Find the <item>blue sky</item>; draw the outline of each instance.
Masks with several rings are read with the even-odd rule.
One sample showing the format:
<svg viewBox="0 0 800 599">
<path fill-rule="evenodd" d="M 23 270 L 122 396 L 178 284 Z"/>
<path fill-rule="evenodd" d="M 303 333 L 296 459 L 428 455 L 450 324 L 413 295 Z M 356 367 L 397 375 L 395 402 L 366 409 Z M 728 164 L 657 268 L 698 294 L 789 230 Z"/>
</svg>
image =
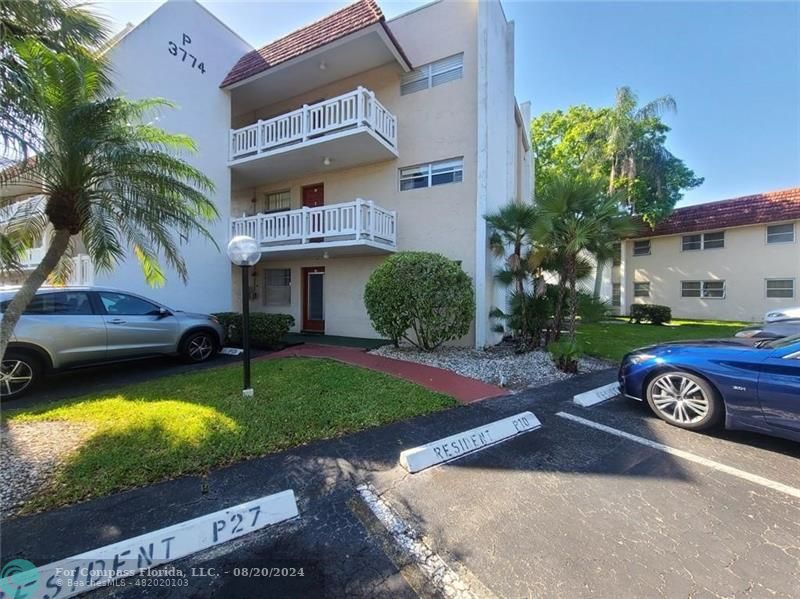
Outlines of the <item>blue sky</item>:
<svg viewBox="0 0 800 599">
<path fill-rule="evenodd" d="M 582 103 L 597 106 L 612 104 L 616 86 L 630 85 L 644 101 L 669 93 L 677 100 L 678 112 L 665 118 L 672 129 L 667 146 L 707 181 L 686 194 L 685 203 L 703 202 L 800 185 L 800 2 L 623 2 L 519 1 L 503 2 L 507 15 L 516 22 L 516 83 L 519 100 L 531 99 L 534 114 Z M 203 4 L 256 47 L 322 16 L 349 2 L 216 0 Z M 117 30 L 127 22 L 139 23 L 162 2 L 120 1 L 96 2 L 96 6 L 113 20 Z M 424 3 L 377 0 L 389 18 Z"/>
</svg>

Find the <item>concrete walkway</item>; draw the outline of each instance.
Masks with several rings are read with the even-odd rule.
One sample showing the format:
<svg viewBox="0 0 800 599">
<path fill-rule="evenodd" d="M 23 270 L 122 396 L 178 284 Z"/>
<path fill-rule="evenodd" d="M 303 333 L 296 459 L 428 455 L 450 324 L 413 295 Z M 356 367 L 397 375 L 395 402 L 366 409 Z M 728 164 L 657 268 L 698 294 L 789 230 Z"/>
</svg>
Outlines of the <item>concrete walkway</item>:
<svg viewBox="0 0 800 599">
<path fill-rule="evenodd" d="M 425 365 L 373 355 L 362 349 L 349 347 L 303 344 L 263 356 L 264 360 L 285 357 L 304 357 L 327 358 L 381 372 L 410 381 L 434 391 L 450 395 L 460 402 L 466 404 L 484 399 L 505 395 L 509 392 L 501 387 L 485 383 L 479 380 L 462 376 L 447 370 Z"/>
</svg>

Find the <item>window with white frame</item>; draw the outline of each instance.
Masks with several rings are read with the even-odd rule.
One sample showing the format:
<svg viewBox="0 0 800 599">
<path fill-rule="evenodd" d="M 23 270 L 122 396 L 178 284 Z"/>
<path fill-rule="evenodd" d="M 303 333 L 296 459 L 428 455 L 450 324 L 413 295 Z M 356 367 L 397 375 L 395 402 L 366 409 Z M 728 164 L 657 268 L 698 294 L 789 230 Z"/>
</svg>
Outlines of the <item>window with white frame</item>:
<svg viewBox="0 0 800 599">
<path fill-rule="evenodd" d="M 681 281 L 681 297 L 688 298 L 719 299 L 724 299 L 726 291 L 725 281 L 717 280 L 711 280 L 707 281 Z"/>
<path fill-rule="evenodd" d="M 767 244 L 791 243 L 795 241 L 794 223 L 786 223 L 788 224 L 769 225 L 767 228 Z"/>
<path fill-rule="evenodd" d="M 404 191 L 452 183 L 462 182 L 463 178 L 463 158 L 459 158 L 449 160 L 441 161 L 404 168 L 400 169 L 400 190 Z"/>
<path fill-rule="evenodd" d="M 401 80 L 401 95 L 406 95 L 423 90 L 462 78 L 463 74 L 463 52 L 434 62 L 423 65 L 409 73 L 405 74 Z"/>
<path fill-rule="evenodd" d="M 612 283 L 612 307 L 621 307 L 621 283 Z"/>
<path fill-rule="evenodd" d="M 725 231 L 700 234 L 686 235 L 682 237 L 682 251 L 691 251 L 709 249 L 717 249 L 724 248 L 725 244 Z"/>
<path fill-rule="evenodd" d="M 650 282 L 634 282 L 634 297 L 646 298 L 650 298 Z"/>
<path fill-rule="evenodd" d="M 639 240 L 633 242 L 633 255 L 638 256 L 651 255 L 651 242 L 648 238 L 648 240 Z"/>
<path fill-rule="evenodd" d="M 264 285 L 263 304 L 269 306 L 285 306 L 291 304 L 291 269 L 266 269 L 264 272 Z"/>
<path fill-rule="evenodd" d="M 291 205 L 291 194 L 289 189 L 280 191 L 270 192 L 265 194 L 265 202 L 264 204 L 265 212 L 269 212 L 286 211 L 290 209 Z"/>
<path fill-rule="evenodd" d="M 790 278 L 788 279 L 766 279 L 766 298 L 786 298 L 790 299 L 795 297 L 795 280 Z"/>
</svg>

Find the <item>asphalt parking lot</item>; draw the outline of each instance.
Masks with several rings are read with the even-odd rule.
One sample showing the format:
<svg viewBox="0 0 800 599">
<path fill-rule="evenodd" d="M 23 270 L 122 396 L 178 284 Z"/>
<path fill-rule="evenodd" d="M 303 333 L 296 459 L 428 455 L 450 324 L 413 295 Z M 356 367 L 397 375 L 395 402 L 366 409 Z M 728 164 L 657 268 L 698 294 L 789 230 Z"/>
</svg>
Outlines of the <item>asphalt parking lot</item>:
<svg viewBox="0 0 800 599">
<path fill-rule="evenodd" d="M 448 562 L 462 565 L 498 597 L 745 597 L 800 597 L 800 446 L 795 443 L 744 433 L 721 432 L 711 436 L 681 431 L 652 416 L 645 406 L 619 398 L 586 410 L 569 404 L 565 397 L 532 404 L 543 428 L 452 464 L 404 478 L 399 484 L 391 477 L 375 481 L 384 498 L 431 540 L 434 548 Z M 796 497 L 721 471 L 562 417 L 567 413 L 731 467 L 794 488 Z"/>
<path fill-rule="evenodd" d="M 43 563 L 287 488 L 295 489 L 300 517 L 174 563 L 181 586 L 160 585 L 176 576 L 157 577 L 149 586 L 135 586 L 141 576 L 96 594 L 117 597 L 317 597 L 441 597 L 441 585 L 434 585 L 360 499 L 356 486 L 368 482 L 431 555 L 445 564 L 469 597 L 800 597 L 800 495 L 800 454 L 800 444 L 747 433 L 694 434 L 674 428 L 652 416 L 644 406 L 619 398 L 588 409 L 571 404 L 572 394 L 613 381 L 614 372 L 606 371 L 522 393 L 408 421 L 238 464 L 202 477 L 188 477 L 36 516 L 4 522 L 3 560 L 24 555 Z M 543 427 L 448 464 L 410 475 L 396 464 L 401 450 L 525 410 L 533 410 Z M 241 569 L 270 566 L 303 568 L 303 577 L 254 578 L 241 575 Z M 607 431 L 618 431 L 677 450 L 677 455 Z M 600 431 L 586 422 L 609 427 Z"/>
</svg>

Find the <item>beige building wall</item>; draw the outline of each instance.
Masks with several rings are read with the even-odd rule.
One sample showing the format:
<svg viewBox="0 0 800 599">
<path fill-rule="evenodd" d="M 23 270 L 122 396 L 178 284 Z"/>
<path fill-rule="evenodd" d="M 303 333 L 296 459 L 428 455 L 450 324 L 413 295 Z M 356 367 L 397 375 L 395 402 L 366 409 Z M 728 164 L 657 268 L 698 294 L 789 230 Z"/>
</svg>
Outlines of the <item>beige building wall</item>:
<svg viewBox="0 0 800 599">
<path fill-rule="evenodd" d="M 416 250 L 437 252 L 460 262 L 465 272 L 475 281 L 477 101 L 477 3 L 445 1 L 394 19 L 388 24 L 413 65 L 417 66 L 463 52 L 463 75 L 461 79 L 404 96 L 400 95 L 401 69 L 396 65 L 383 66 L 236 117 L 232 126 L 238 127 L 296 109 L 306 103 L 333 97 L 362 86 L 374 92 L 377 98 L 398 120 L 398 159 L 342 170 L 335 168 L 336 160 L 324 172 L 238 190 L 232 193 L 231 215 L 235 217 L 263 211 L 265 193 L 290 189 L 292 210 L 302 207 L 302 187 L 323 183 L 325 205 L 357 199 L 373 200 L 380 207 L 397 212 L 397 250 Z M 295 317 L 297 331 L 301 325 L 301 267 L 325 266 L 325 305 L 326 334 L 371 337 L 377 336 L 371 326 L 363 302 L 363 290 L 369 275 L 386 256 L 334 257 L 323 259 L 321 249 L 319 258 L 297 260 L 271 259 L 269 253 L 263 254 L 258 270 L 259 297 L 250 301 L 252 310 L 289 313 Z M 463 157 L 463 182 L 405 191 L 399 191 L 399 168 L 458 157 Z M 264 268 L 292 268 L 292 304 L 284 307 L 263 306 L 263 273 Z M 238 273 L 234 273 L 233 303 L 240 305 L 240 286 Z M 472 330 L 460 343 L 474 344 L 474 334 Z"/>
<path fill-rule="evenodd" d="M 623 261 L 625 276 L 624 307 L 634 303 L 660 304 L 670 306 L 674 317 L 751 321 L 761 321 L 765 313 L 772 309 L 797 305 L 797 285 L 800 280 L 800 247 L 797 242 L 800 231 L 800 221 L 795 221 L 795 241 L 791 243 L 767 244 L 767 224 L 725 229 L 725 248 L 690 251 L 682 251 L 682 236 L 692 233 L 651 238 L 651 255 L 633 256 L 633 241 L 625 241 Z M 685 298 L 681 296 L 681 281 L 701 281 L 705 280 L 724 280 L 726 290 L 724 299 Z M 795 298 L 775 299 L 766 297 L 766 279 L 795 279 Z M 634 298 L 634 282 L 650 282 L 650 298 Z"/>
</svg>

